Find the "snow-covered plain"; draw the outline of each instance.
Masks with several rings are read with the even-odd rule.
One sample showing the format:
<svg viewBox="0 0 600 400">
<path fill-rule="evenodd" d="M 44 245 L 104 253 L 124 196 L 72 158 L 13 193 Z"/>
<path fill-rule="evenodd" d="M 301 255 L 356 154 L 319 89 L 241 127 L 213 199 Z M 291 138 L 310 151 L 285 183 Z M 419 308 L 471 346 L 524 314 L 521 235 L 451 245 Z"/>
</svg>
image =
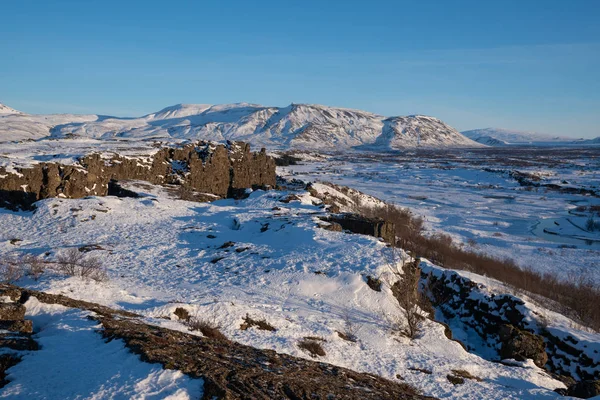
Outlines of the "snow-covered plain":
<svg viewBox="0 0 600 400">
<path fill-rule="evenodd" d="M 444 232 L 474 250 L 504 258 L 512 258 L 521 266 L 544 272 L 556 273 L 564 278 L 585 273 L 600 283 L 600 232 L 587 232 L 582 228 L 586 219 L 575 212 L 578 206 L 600 205 L 600 197 L 583 194 L 558 192 L 545 187 L 523 187 L 509 175 L 509 171 L 520 171 L 539 178 L 539 184 L 557 184 L 565 188 L 591 190 L 600 195 L 600 149 L 589 148 L 585 150 L 507 150 L 493 149 L 445 152 L 410 152 L 394 155 L 340 155 L 280 168 L 277 173 L 308 181 L 329 181 L 354 188 L 382 199 L 410 209 L 418 216 L 423 217 L 428 232 Z"/>
<path fill-rule="evenodd" d="M 47 272 L 39 281 L 21 281 L 25 286 L 136 312 L 145 316 L 149 322 L 174 329 L 186 329 L 174 316 L 175 307 L 186 307 L 190 313 L 214 318 L 228 337 L 245 344 L 309 358 L 296 344 L 304 336 L 321 336 L 327 354 L 318 360 L 394 379 L 401 377 L 427 394 L 441 398 L 466 399 L 531 399 L 560 397 L 551 390 L 564 386 L 531 363 L 513 367 L 489 361 L 466 351 L 457 343 L 446 338 L 443 325 L 427 320 L 422 334 L 412 341 L 394 332 L 391 320 L 401 320 L 401 313 L 389 291 L 375 292 L 365 284 L 364 274 L 383 275 L 389 270 L 382 253 L 390 250 L 374 237 L 329 231 L 318 227 L 316 218 L 325 212 L 307 192 L 297 192 L 301 200 L 283 203 L 289 193 L 277 191 L 256 191 L 246 200 L 220 200 L 213 203 L 197 203 L 172 199 L 160 188 L 144 185 L 145 196 L 140 198 L 91 197 L 84 199 L 49 199 L 39 202 L 36 213 L 1 210 L 0 254 L 30 253 L 50 258 L 69 248 L 95 244 L 103 248 L 89 253 L 100 257 L 108 268 L 111 280 L 104 283 L 88 282 Z M 75 318 L 79 312 L 49 309 L 30 300 L 28 306 L 42 344 L 53 337 L 52 330 L 64 327 L 83 339 L 82 347 L 94 348 L 102 342 L 92 334 L 93 323 Z M 123 393 L 141 391 L 184 394 L 193 383 L 177 375 L 161 376 L 155 366 L 138 366 L 128 375 L 114 379 L 124 383 Z M 23 371 L 36 365 L 43 366 L 44 348 L 9 371 L 8 379 L 14 380 L 2 393 L 12 388 L 26 391 L 29 380 Z M 265 319 L 277 328 L 276 332 L 238 329 L 245 314 Z M 466 370 L 483 381 L 468 380 L 462 385 L 454 385 L 445 378 L 454 369 Z M 348 320 L 358 328 L 356 343 L 343 340 L 335 333 L 345 329 Z M 97 349 L 119 359 L 136 365 L 118 343 L 113 350 Z M 55 398 L 71 398 L 77 387 L 67 383 L 55 389 Z M 593 335 L 593 341 L 600 342 L 597 336 L 568 328 L 571 335 Z M 563 319 L 551 320 L 550 325 L 564 326 Z M 62 313 L 57 326 L 52 325 L 58 313 Z M 431 374 L 421 373 L 417 369 L 430 370 Z M 100 392 L 97 398 L 111 397 Z M 139 387 L 139 378 L 147 383 Z M 106 371 L 109 378 L 114 371 Z"/>
</svg>

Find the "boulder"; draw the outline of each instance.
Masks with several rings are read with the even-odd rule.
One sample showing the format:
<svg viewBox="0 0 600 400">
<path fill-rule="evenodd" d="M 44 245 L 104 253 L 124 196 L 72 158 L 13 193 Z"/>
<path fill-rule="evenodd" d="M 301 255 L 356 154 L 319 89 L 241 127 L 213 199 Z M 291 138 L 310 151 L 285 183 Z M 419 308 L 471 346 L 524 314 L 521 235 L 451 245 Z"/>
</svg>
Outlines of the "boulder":
<svg viewBox="0 0 600 400">
<path fill-rule="evenodd" d="M 527 359 L 532 359 L 537 366 L 542 367 L 547 363 L 548 359 L 545 349 L 545 344 L 542 337 L 507 324 L 501 326 L 498 333 L 502 344 L 500 355 L 503 359 L 514 359 L 520 361 Z"/>
<path fill-rule="evenodd" d="M 5 330 L 13 332 L 28 333 L 33 333 L 33 325 L 31 320 L 16 320 L 14 321 L 0 321 L 0 330 Z"/>
<path fill-rule="evenodd" d="M 26 308 L 22 304 L 14 303 L 0 303 L 0 321 L 14 321 L 23 320 L 25 315 Z"/>
<path fill-rule="evenodd" d="M 15 301 L 15 302 L 20 300 L 21 296 L 21 290 L 15 287 L 6 286 L 2 286 L 1 288 L 0 286 L 0 297 L 5 296 L 10 298 L 10 300 Z"/>
<path fill-rule="evenodd" d="M 393 243 L 395 238 L 395 225 L 392 223 L 379 218 L 368 218 L 357 214 L 345 213 L 346 214 L 332 215 L 326 218 L 322 218 L 323 221 L 339 224 L 343 230 L 347 230 L 353 233 L 368 235 L 381 238 L 388 243 Z"/>
<path fill-rule="evenodd" d="M 570 387 L 567 392 L 569 396 L 581 398 L 586 399 L 594 397 L 600 395 L 600 380 L 587 380 L 585 381 L 577 382 L 576 384 Z"/>
</svg>

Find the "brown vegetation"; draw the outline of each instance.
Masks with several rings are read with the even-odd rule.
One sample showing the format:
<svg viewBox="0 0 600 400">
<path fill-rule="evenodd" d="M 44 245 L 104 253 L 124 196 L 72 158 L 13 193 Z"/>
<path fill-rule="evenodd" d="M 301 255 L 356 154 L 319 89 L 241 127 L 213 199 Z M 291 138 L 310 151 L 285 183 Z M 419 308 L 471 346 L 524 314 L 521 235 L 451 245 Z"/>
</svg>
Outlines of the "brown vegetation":
<svg viewBox="0 0 600 400">
<path fill-rule="evenodd" d="M 254 319 L 247 314 L 243 319 L 244 321 L 239 328 L 242 330 L 246 330 L 252 327 L 256 327 L 257 329 L 274 332 L 276 328 L 264 319 Z"/>
<path fill-rule="evenodd" d="M 521 268 L 512 259 L 501 259 L 471 250 L 467 250 L 454 242 L 450 236 L 442 233 L 424 236 L 422 219 L 414 216 L 409 210 L 388 204 L 379 208 L 362 207 L 357 211 L 366 216 L 383 218 L 395 224 L 397 240 L 396 245 L 416 256 L 426 258 L 443 267 L 468 271 L 491 277 L 519 290 L 543 297 L 546 306 L 568 315 L 596 331 L 600 330 L 600 300 L 600 287 L 592 278 L 581 273 L 564 281 L 555 274 L 538 272 L 530 268 Z"/>
<path fill-rule="evenodd" d="M 303 339 L 298 342 L 298 347 L 306 351 L 313 357 L 321 356 L 325 356 L 326 352 L 318 341 L 312 338 L 307 337 Z"/>
<path fill-rule="evenodd" d="M 185 319 L 185 324 L 190 331 L 200 331 L 205 337 L 218 340 L 224 341 L 228 341 L 228 339 L 220 330 L 220 326 L 216 323 L 215 318 L 208 318 L 202 317 L 197 314 L 193 316 L 190 316 L 186 321 Z"/>
</svg>

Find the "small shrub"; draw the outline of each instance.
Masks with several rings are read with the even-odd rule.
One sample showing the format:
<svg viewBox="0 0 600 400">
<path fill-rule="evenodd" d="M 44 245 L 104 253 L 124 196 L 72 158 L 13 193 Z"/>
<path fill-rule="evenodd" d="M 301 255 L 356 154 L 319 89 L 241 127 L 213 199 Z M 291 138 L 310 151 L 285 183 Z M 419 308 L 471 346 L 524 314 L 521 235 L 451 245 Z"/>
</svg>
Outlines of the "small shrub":
<svg viewBox="0 0 600 400">
<path fill-rule="evenodd" d="M 77 276 L 83 279 L 91 279 L 98 282 L 102 282 L 108 280 L 108 276 L 104 267 L 99 258 L 93 256 L 91 257 L 86 257 L 84 253 L 79 251 L 77 248 L 71 248 L 59 255 L 54 263 L 58 271 L 70 276 Z"/>
<path fill-rule="evenodd" d="M 357 324 L 351 319 L 350 312 L 347 308 L 343 314 L 344 328 L 340 331 L 336 331 L 339 337 L 346 341 L 355 342 L 357 341 L 357 336 L 358 332 L 362 329 L 362 324 Z"/>
<path fill-rule="evenodd" d="M 325 356 L 326 352 L 318 341 L 314 339 L 308 337 L 303 339 L 298 342 L 298 347 L 303 350 L 309 353 L 313 357 L 321 356 Z"/>
<path fill-rule="evenodd" d="M 46 269 L 46 265 L 43 261 L 36 257 L 30 254 L 28 254 L 23 257 L 23 263 L 25 274 L 35 280 L 38 280 L 45 271 Z"/>
<path fill-rule="evenodd" d="M 0 282 L 13 283 L 25 276 L 29 276 L 36 280 L 42 275 L 45 270 L 45 263 L 38 258 L 30 254 L 22 254 L 14 257 L 6 257 L 0 258 Z"/>
<path fill-rule="evenodd" d="M 469 372 L 465 370 L 458 370 L 452 369 L 454 370 L 451 370 L 453 375 L 457 377 L 473 380 L 480 381 L 482 381 L 482 379 L 473 375 Z"/>
<path fill-rule="evenodd" d="M 251 318 L 247 313 L 243 319 L 244 321 L 239 328 L 242 330 L 246 330 L 252 327 L 256 327 L 257 329 L 274 332 L 276 328 L 264 319 L 260 320 Z"/>
<path fill-rule="evenodd" d="M 418 289 L 421 272 L 419 265 L 420 261 L 419 259 L 409 262 L 410 257 L 396 248 L 392 247 L 391 251 L 388 255 L 386 262 L 395 279 L 386 282 L 397 302 L 404 320 L 395 320 L 391 321 L 394 329 L 396 329 L 409 338 L 414 339 L 421 331 L 423 318 L 421 315 L 421 304 L 426 304 L 425 297 L 420 294 Z"/>
<path fill-rule="evenodd" d="M 199 331 L 206 337 L 217 340 L 228 341 L 228 339 L 220 330 L 220 326 L 216 322 L 214 317 L 210 318 L 206 317 L 202 317 L 197 314 L 193 316 L 186 320 L 186 325 L 190 331 Z"/>
<path fill-rule="evenodd" d="M 592 216 L 590 216 L 586 222 L 586 230 L 590 232 L 594 232 L 595 231 L 600 230 L 600 221 L 595 221 L 594 217 Z"/>
<path fill-rule="evenodd" d="M 23 268 L 17 263 L 10 259 L 6 258 L 2 258 L 0 261 L 0 282 L 5 283 L 13 283 L 21 279 L 24 275 Z"/>
</svg>

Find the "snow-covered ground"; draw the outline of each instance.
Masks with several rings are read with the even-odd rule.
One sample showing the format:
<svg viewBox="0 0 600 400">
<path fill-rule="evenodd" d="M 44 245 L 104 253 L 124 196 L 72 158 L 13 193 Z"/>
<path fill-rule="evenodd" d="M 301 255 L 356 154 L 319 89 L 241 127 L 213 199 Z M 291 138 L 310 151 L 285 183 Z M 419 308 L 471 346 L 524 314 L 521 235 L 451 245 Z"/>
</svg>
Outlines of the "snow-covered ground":
<svg viewBox="0 0 600 400">
<path fill-rule="evenodd" d="M 74 399 L 148 399 L 190 400 L 201 398 L 203 383 L 201 379 L 191 379 L 179 371 L 165 370 L 160 365 L 144 363 L 127 349 L 122 341 L 114 340 L 107 343 L 95 330 L 100 328 L 99 324 L 86 318 L 89 312 L 41 303 L 32 296 L 25 305 L 27 309 L 26 318 L 31 319 L 36 327 L 35 339 L 40 346 L 40 350 L 27 352 L 20 362 L 9 370 L 10 383 L 0 391 L 0 399 L 42 399 L 51 400 Z"/>
<path fill-rule="evenodd" d="M 496 153 L 491 150 L 442 153 L 409 153 L 393 156 L 368 155 L 337 156 L 278 168 L 279 174 L 309 181 L 327 181 L 351 187 L 382 199 L 410 209 L 418 216 L 423 217 L 428 232 L 445 232 L 472 249 L 502 258 L 513 258 L 519 265 L 540 271 L 557 273 L 564 278 L 573 275 L 588 274 L 600 283 L 600 231 L 590 232 L 583 231 L 585 217 L 579 217 L 573 214 L 578 206 L 600 205 L 600 198 L 583 194 L 563 193 L 543 187 L 522 187 L 508 172 L 516 170 L 540 177 L 540 184 L 557 184 L 565 188 L 593 190 L 600 194 L 600 151 L 588 150 L 581 153 L 574 150 L 560 158 L 559 152 L 549 154 L 544 151 L 507 151 Z"/>
<path fill-rule="evenodd" d="M 317 226 L 319 216 L 325 212 L 307 192 L 298 192 L 300 200 L 282 202 L 290 193 L 277 191 L 256 191 L 246 200 L 220 200 L 213 203 L 197 203 L 170 199 L 162 189 L 145 185 L 146 196 L 139 198 L 92 197 L 84 199 L 49 199 L 39 202 L 37 212 L 14 212 L 0 209 L 0 255 L 30 253 L 51 259 L 67 249 L 87 245 L 99 245 L 88 255 L 100 257 L 109 270 L 110 280 L 102 284 L 47 271 L 38 282 L 26 279 L 18 283 L 34 288 L 141 313 L 152 323 L 175 329 L 186 329 L 173 315 L 175 308 L 184 306 L 191 314 L 214 318 L 228 337 L 242 343 L 311 359 L 296 344 L 305 336 L 321 336 L 326 354 L 318 360 L 393 379 L 401 377 L 427 394 L 441 398 L 464 399 L 532 399 L 561 397 L 552 390 L 564 386 L 531 362 L 512 367 L 489 361 L 466 351 L 457 343 L 446 338 L 443 325 L 426 320 L 424 331 L 412 341 L 394 331 L 392 321 L 402 320 L 401 311 L 387 288 L 377 293 L 366 285 L 364 275 L 383 275 L 389 270 L 383 253 L 390 250 L 376 238 L 325 230 Z M 76 350 L 64 349 L 66 341 L 77 340 L 81 350 L 92 351 L 92 361 L 106 366 L 108 362 L 124 363 L 132 368 L 102 368 L 98 377 L 93 376 L 94 388 L 80 388 L 80 383 L 63 380 L 49 398 L 72 398 L 77 390 L 98 390 L 97 398 L 139 396 L 184 395 L 198 390 L 198 383 L 151 365 L 142 365 L 118 343 L 103 344 L 99 335 L 93 333 L 94 322 L 81 322 L 79 311 L 41 305 L 31 298 L 27 306 L 43 348 L 8 371 L 12 383 L 1 393 L 19 398 L 19 394 L 43 390 L 29 375 L 37 368 L 41 368 L 63 349 L 67 358 Z M 246 313 L 255 318 L 266 318 L 278 331 L 239 330 Z M 445 376 L 455 369 L 466 370 L 482 381 L 468 380 L 462 385 L 452 385 Z M 550 325 L 597 343 L 600 337 L 565 327 L 564 319 L 550 315 Z M 345 331 L 349 322 L 357 328 L 357 343 L 342 340 L 335 331 Z M 85 371 L 73 371 L 67 359 L 58 361 L 65 366 L 64 375 L 43 375 L 48 379 L 65 377 L 72 372 L 85 375 Z M 118 383 L 118 389 L 102 383 L 108 381 Z M 431 375 L 416 369 L 429 370 Z"/>
</svg>

